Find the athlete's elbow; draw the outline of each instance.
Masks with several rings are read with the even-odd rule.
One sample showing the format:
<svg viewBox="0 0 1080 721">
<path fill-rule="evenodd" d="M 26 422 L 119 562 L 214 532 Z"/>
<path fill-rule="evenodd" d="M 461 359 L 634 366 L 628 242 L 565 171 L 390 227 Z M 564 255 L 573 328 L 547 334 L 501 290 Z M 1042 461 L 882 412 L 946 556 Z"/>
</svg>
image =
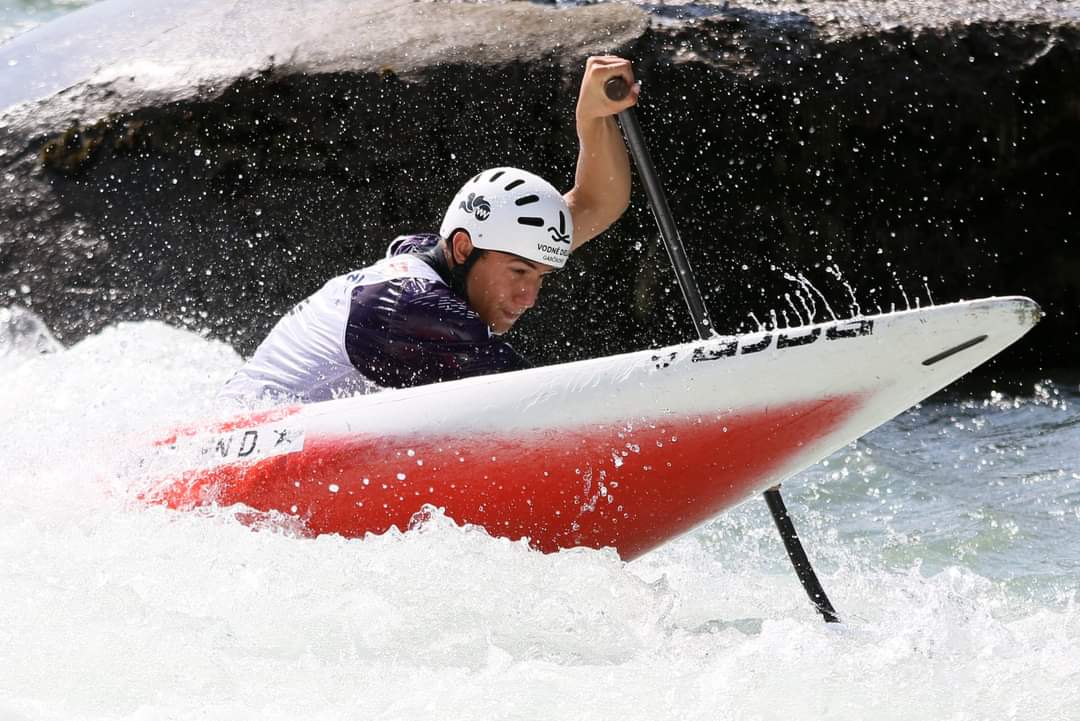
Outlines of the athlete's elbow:
<svg viewBox="0 0 1080 721">
<path fill-rule="evenodd" d="M 620 193 L 614 201 L 613 216 L 609 225 L 611 225 L 622 217 L 630 207 L 630 192 L 628 187 L 624 193 Z"/>
<path fill-rule="evenodd" d="M 618 194 L 614 194 L 608 198 L 603 208 L 597 213 L 596 234 L 606 231 L 622 217 L 629 208 L 630 203 L 629 192 L 624 195 Z"/>
</svg>

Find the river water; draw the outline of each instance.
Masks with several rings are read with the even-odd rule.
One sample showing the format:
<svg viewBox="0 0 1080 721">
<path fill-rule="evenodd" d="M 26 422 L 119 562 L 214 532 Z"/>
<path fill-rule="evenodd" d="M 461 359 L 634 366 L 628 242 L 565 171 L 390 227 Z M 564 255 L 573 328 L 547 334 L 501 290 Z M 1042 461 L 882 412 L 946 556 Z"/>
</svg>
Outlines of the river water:
<svg viewBox="0 0 1080 721">
<path fill-rule="evenodd" d="M 0 43 L 30 29 L 82 7 L 92 4 L 96 0 L 0 0 Z"/>
<path fill-rule="evenodd" d="M 1019 392 L 976 380 L 954 397 L 941 396 L 903 415 L 785 485 L 785 496 L 844 624 L 824 625 L 804 597 L 761 500 L 752 499 L 694 532 L 626 565 L 610 552 L 581 550 L 545 555 L 437 517 L 415 531 L 360 540 L 306 539 L 271 525 L 253 531 L 228 509 L 186 513 L 142 506 L 130 493 L 143 479 L 113 475 L 143 432 L 213 414 L 212 395 L 241 361 L 231 348 L 191 332 L 146 322 L 114 326 L 63 351 L 37 355 L 32 339 L 8 350 L 0 367 L 0 459 L 0 721 L 75 719 L 795 719 L 1080 719 L 1080 387 L 1074 381 L 1019 382 Z"/>
<path fill-rule="evenodd" d="M 754 498 L 694 532 L 626 565 L 610 552 L 582 550 L 546 555 L 436 516 L 417 530 L 361 540 L 305 539 L 271 525 L 252 530 L 227 509 L 187 513 L 145 507 L 131 498 L 141 479 L 112 474 L 144 432 L 212 414 L 214 392 L 241 362 L 232 349 L 191 332 L 145 322 L 112 327 L 65 350 L 42 338 L 0 339 L 0 591 L 0 721 L 139 719 L 710 719 L 1032 719 L 1080 719 L 1080 387 L 1075 376 L 995 383 L 977 380 L 910 411 L 785 484 L 785 496 L 822 580 L 846 623 L 826 626 L 812 610 L 792 572 L 763 502 Z M 84 3 L 0 0 L 0 41 Z"/>
</svg>

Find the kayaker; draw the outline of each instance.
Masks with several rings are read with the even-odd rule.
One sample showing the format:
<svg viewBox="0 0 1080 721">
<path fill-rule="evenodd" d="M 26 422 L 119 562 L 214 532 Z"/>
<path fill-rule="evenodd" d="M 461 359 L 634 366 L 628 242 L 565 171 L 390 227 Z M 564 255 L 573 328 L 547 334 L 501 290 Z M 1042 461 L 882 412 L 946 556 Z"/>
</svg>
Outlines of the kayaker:
<svg viewBox="0 0 1080 721">
<path fill-rule="evenodd" d="M 610 226 L 628 207 L 631 182 L 628 157 L 614 114 L 636 103 L 638 92 L 630 62 L 614 56 L 589 57 L 575 109 L 579 148 L 574 187 L 563 195 L 544 179 L 524 170 L 506 167 L 485 170 L 466 182 L 450 204 L 438 232 L 398 237 L 390 245 L 385 258 L 368 267 L 331 279 L 318 291 L 292 308 L 276 325 L 251 358 L 225 385 L 220 396 L 246 401 L 314 402 L 392 387 L 407 387 L 529 367 L 529 363 L 501 338 L 536 301 L 545 275 L 564 266 L 571 252 Z M 604 91 L 604 82 L 621 74 L 634 89 L 622 102 L 609 100 Z"/>
</svg>

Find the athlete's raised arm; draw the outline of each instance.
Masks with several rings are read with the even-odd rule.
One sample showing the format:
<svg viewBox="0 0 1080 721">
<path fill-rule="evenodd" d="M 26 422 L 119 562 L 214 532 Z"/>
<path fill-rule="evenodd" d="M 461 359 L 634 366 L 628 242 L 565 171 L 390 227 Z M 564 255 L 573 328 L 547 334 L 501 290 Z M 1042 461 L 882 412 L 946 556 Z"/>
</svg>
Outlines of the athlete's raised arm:
<svg viewBox="0 0 1080 721">
<path fill-rule="evenodd" d="M 631 181 L 629 160 L 622 136 L 614 117 L 618 112 L 636 104 L 639 89 L 634 80 L 633 70 L 629 61 L 615 56 L 594 56 L 587 60 L 576 109 L 576 120 L 579 148 L 574 187 L 564 196 L 571 211 L 575 230 L 572 250 L 604 231 L 622 215 L 629 203 Z M 631 87 L 631 93 L 622 101 L 612 101 L 605 95 L 604 82 L 621 75 Z"/>
</svg>

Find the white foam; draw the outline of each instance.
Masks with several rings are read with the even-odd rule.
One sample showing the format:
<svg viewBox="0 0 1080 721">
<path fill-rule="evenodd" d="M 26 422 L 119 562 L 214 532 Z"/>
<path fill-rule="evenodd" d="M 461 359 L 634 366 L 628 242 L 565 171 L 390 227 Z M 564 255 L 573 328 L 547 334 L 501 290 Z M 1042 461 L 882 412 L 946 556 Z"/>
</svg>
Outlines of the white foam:
<svg viewBox="0 0 1080 721">
<path fill-rule="evenodd" d="M 753 501 L 628 566 L 609 552 L 578 550 L 548 556 L 431 513 L 414 531 L 364 539 L 304 538 L 272 518 L 251 526 L 236 521 L 236 509 L 177 512 L 138 505 L 120 487 L 141 479 L 112 477 L 128 437 L 211 413 L 215 391 L 240 361 L 231 348 L 152 322 L 110 328 L 68 350 L 29 360 L 0 377 L 0 459 L 0 720 L 129 719 L 629 719 L 1063 719 L 1080 709 L 1080 614 L 1073 599 L 1042 603 L 957 564 L 927 573 L 916 562 L 898 566 L 871 550 L 878 537 L 843 538 L 842 497 L 811 512 L 794 504 L 803 538 L 847 624 L 827 627 L 811 610 L 783 554 L 763 504 Z"/>
</svg>

